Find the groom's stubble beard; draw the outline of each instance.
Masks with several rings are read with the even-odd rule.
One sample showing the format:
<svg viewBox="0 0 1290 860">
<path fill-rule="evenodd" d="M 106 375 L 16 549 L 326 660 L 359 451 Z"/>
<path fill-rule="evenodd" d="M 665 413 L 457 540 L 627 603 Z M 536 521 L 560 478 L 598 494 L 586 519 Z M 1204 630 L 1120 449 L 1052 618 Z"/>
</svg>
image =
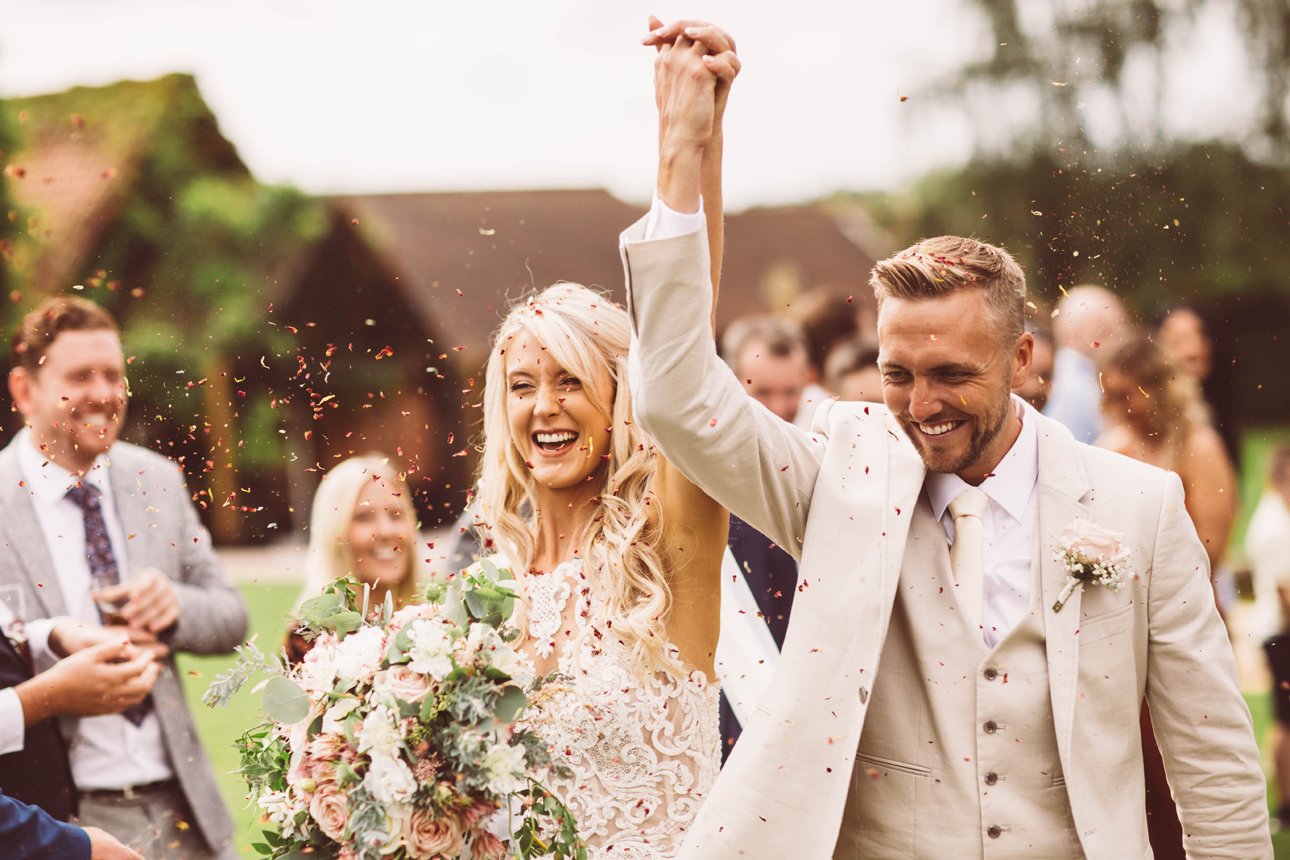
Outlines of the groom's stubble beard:
<svg viewBox="0 0 1290 860">
<path fill-rule="evenodd" d="M 1005 371 L 1001 377 L 997 397 L 986 412 L 978 416 L 973 416 L 973 435 L 966 450 L 958 457 L 936 456 L 936 450 L 926 442 L 910 416 L 897 416 L 906 434 L 913 442 L 928 471 L 944 473 L 958 473 L 968 469 L 980 460 L 1001 433 L 1006 422 L 1011 404 L 1011 389 L 1009 383 L 1011 378 L 1012 362 L 1010 356 L 1005 365 Z M 935 424 L 935 420 L 928 420 L 927 424 Z"/>
</svg>

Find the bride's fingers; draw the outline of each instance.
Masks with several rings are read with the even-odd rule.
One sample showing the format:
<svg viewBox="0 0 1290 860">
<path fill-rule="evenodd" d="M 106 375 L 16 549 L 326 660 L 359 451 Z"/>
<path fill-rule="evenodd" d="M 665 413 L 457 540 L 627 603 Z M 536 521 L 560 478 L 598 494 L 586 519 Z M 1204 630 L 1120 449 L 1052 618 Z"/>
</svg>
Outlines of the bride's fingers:
<svg viewBox="0 0 1290 860">
<path fill-rule="evenodd" d="M 699 27 L 708 26 L 705 21 L 685 20 L 662 25 L 652 30 L 641 42 L 645 45 L 657 45 L 663 43 L 672 43 L 689 27 Z M 659 19 L 651 18 L 651 25 Z"/>
<path fill-rule="evenodd" d="M 643 40 L 643 44 L 651 44 L 651 38 L 654 34 L 654 32 L 664 27 L 663 21 L 652 15 L 649 18 L 649 25 L 650 35 Z M 657 52 L 662 52 L 667 43 L 659 41 L 653 43 Z"/>
</svg>

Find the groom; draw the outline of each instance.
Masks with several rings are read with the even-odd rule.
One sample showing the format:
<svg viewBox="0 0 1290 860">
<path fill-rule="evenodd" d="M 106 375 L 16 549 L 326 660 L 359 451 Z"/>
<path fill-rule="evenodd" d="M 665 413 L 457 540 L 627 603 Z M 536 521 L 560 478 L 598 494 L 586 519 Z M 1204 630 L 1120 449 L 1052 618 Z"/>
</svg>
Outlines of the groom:
<svg viewBox="0 0 1290 860">
<path fill-rule="evenodd" d="M 713 69 L 733 55 L 729 37 L 711 26 L 676 24 L 653 31 L 660 124 L 659 181 L 653 211 L 621 237 L 633 327 L 632 387 L 637 417 L 669 459 L 708 494 L 801 559 L 798 593 L 777 673 L 687 838 L 685 858 L 1137 858 L 1149 856 L 1138 713 L 1146 695 L 1191 858 L 1271 858 L 1264 782 L 1231 648 L 1209 590 L 1207 556 L 1188 517 L 1179 477 L 1084 444 L 1010 394 L 1029 374 L 1034 339 L 1023 331 L 1025 275 L 1005 250 L 970 239 L 940 236 L 910 248 L 874 267 L 885 406 L 825 402 L 807 433 L 781 421 L 750 398 L 716 354 L 709 325 L 711 296 L 700 184 L 702 146 L 711 132 Z M 1068 579 L 1057 553 L 1072 529 L 1130 551 L 1121 588 L 1085 583 L 1054 608 Z"/>
</svg>

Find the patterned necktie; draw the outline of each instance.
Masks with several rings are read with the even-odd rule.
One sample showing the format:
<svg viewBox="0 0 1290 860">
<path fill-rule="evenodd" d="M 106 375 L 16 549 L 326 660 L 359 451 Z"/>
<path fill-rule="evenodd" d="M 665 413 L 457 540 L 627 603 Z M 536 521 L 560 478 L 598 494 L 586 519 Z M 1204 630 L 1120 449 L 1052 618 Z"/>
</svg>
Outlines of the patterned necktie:
<svg viewBox="0 0 1290 860">
<path fill-rule="evenodd" d="M 119 570 L 111 545 L 99 500 L 100 491 L 92 485 L 79 482 L 67 492 L 66 497 L 81 509 L 84 522 L 86 554 L 91 576 L 91 588 L 96 590 L 120 584 Z M 126 710 L 121 714 L 136 726 L 140 725 L 145 716 L 152 710 L 151 695 Z M 106 623 L 107 619 L 100 605 L 100 613 Z"/>
<path fill-rule="evenodd" d="M 959 602 L 969 624 L 979 630 L 983 638 L 984 564 L 984 548 L 982 516 L 988 507 L 990 497 L 983 491 L 974 487 L 969 487 L 958 494 L 949 504 L 949 510 L 954 520 L 956 532 L 955 540 L 951 548 L 951 564 L 957 587 Z"/>
</svg>

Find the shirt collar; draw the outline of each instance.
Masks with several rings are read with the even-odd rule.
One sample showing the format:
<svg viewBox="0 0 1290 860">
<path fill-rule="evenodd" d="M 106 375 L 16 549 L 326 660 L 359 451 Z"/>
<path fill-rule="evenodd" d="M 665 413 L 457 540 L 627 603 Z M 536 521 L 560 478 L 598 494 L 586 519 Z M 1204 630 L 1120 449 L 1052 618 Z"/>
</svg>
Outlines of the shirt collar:
<svg viewBox="0 0 1290 860">
<path fill-rule="evenodd" d="M 105 497 L 111 490 L 108 475 L 109 461 L 105 455 L 99 455 L 84 476 L 79 476 L 45 457 L 32 443 L 30 428 L 24 428 L 17 436 L 17 448 L 20 472 L 34 495 L 46 503 L 55 503 L 63 499 L 68 491 L 80 481 L 95 486 Z"/>
<path fill-rule="evenodd" d="M 1012 404 L 1022 422 L 1021 432 L 992 474 L 978 486 L 1011 517 L 1020 523 L 1038 478 L 1038 451 L 1035 409 L 1015 395 L 1011 395 Z M 949 504 L 962 490 L 971 486 L 953 473 L 928 472 L 924 483 L 936 520 L 942 519 Z"/>
</svg>

